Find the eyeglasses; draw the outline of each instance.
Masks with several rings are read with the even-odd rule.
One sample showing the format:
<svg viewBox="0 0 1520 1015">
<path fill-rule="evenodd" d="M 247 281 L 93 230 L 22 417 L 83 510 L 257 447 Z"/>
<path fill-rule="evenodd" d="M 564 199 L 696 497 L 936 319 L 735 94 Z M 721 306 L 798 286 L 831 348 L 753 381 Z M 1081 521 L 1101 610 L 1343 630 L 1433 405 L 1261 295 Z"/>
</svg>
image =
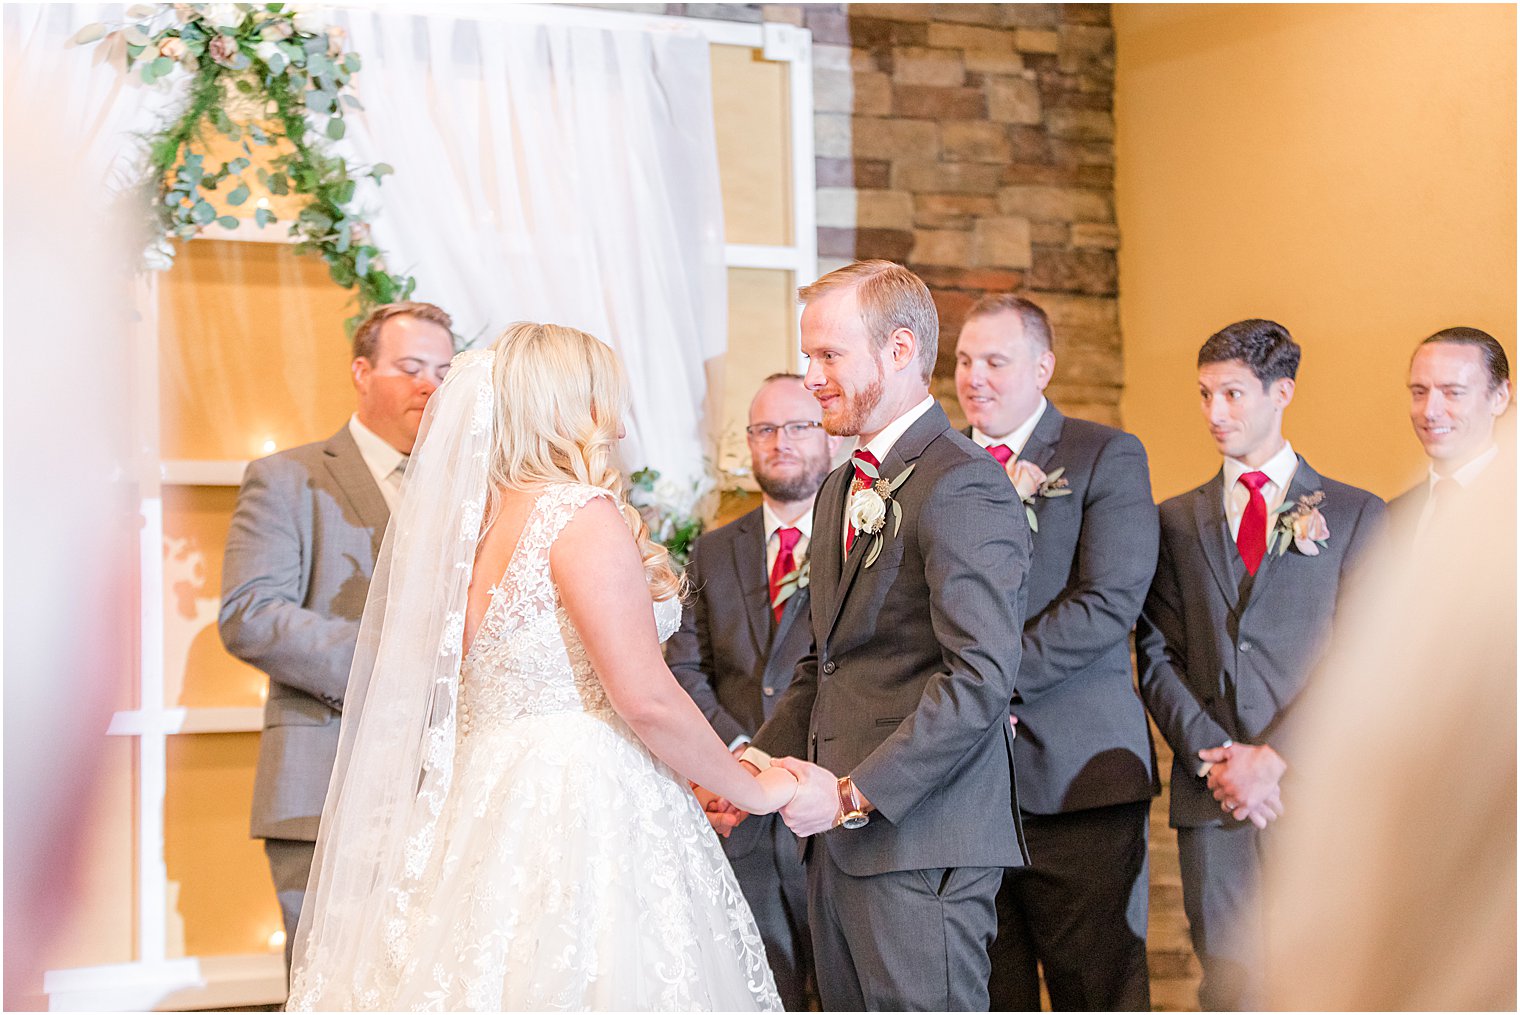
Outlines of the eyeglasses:
<svg viewBox="0 0 1520 1015">
<path fill-rule="evenodd" d="M 822 424 L 817 421 L 790 421 L 782 424 L 760 423 L 748 425 L 745 429 L 746 434 L 757 443 L 769 443 L 775 440 L 779 432 L 783 432 L 789 440 L 798 441 L 810 436 L 813 432 L 822 428 Z"/>
</svg>

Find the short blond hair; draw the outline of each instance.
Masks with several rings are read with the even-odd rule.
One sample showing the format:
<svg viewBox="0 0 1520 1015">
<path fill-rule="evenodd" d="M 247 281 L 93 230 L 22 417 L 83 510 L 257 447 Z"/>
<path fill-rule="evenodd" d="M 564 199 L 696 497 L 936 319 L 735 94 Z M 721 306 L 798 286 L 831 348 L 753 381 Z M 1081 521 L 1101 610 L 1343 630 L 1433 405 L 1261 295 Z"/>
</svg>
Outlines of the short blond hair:
<svg viewBox="0 0 1520 1015">
<path fill-rule="evenodd" d="M 452 319 L 449 314 L 434 304 L 418 301 L 402 301 L 378 306 L 367 314 L 355 330 L 352 343 L 353 357 L 374 361 L 379 343 L 380 332 L 385 322 L 396 317 L 409 316 L 439 325 L 452 333 Z"/>
<path fill-rule="evenodd" d="M 798 301 L 804 306 L 832 291 L 847 288 L 855 289 L 861 318 L 871 339 L 873 351 L 879 353 L 895 330 L 904 328 L 912 332 L 918 344 L 917 357 L 925 384 L 931 380 L 938 353 L 939 323 L 938 313 L 927 286 L 918 276 L 903 266 L 890 261 L 877 259 L 855 262 L 835 270 L 798 290 Z"/>
</svg>

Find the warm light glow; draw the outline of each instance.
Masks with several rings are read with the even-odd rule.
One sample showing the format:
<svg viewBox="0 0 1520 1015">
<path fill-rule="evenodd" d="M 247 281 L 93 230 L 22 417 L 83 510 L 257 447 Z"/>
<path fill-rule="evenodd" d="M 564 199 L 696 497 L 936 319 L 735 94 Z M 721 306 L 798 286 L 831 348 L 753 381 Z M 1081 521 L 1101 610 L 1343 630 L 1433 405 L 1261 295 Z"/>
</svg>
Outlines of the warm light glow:
<svg viewBox="0 0 1520 1015">
<path fill-rule="evenodd" d="M 286 940 L 286 932 L 282 929 L 275 931 L 268 936 L 268 946 L 271 951 L 283 950 Z"/>
<path fill-rule="evenodd" d="M 263 444 L 261 450 L 264 455 L 273 454 L 277 449 L 277 443 L 272 439 L 266 439 Z"/>
<path fill-rule="evenodd" d="M 267 683 L 259 687 L 259 695 L 261 702 L 266 702 L 268 697 L 268 686 Z"/>
</svg>

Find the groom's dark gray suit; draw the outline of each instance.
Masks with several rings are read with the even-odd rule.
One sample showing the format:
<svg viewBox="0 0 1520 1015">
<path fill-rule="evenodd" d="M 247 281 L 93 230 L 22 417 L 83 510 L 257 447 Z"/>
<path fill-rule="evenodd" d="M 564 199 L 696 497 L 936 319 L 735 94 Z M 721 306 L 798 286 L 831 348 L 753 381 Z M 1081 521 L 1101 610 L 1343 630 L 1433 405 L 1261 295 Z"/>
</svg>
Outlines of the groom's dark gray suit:
<svg viewBox="0 0 1520 1015">
<path fill-rule="evenodd" d="M 864 567 L 872 536 L 861 535 L 845 558 L 845 509 L 853 472 L 849 463 L 828 477 L 817 499 L 810 552 L 813 650 L 799 662 L 790 688 L 754 741 L 769 754 L 805 757 L 840 776 L 848 774 L 875 808 L 868 825 L 854 831 L 839 826 L 808 841 L 809 907 L 822 1000 L 826 1010 L 986 1010 L 989 945 L 996 931 L 995 900 L 1003 869 L 1027 863 L 1018 817 L 1008 712 L 1019 661 L 1031 543 L 1013 488 L 993 458 L 951 427 L 942 409 L 934 404 L 899 437 L 879 466 L 884 480 L 915 470 L 893 495 L 902 508 L 899 531 L 888 516 L 878 559 Z"/>
<path fill-rule="evenodd" d="M 263 670 L 270 680 L 253 795 L 251 835 L 264 838 L 287 931 L 287 960 L 293 942 L 320 819 L 338 745 L 341 709 L 374 563 L 390 515 L 387 504 L 346 424 L 328 440 L 297 447 L 250 463 L 240 490 L 225 549 L 219 630 L 226 647 L 235 656 Z"/>
<path fill-rule="evenodd" d="M 729 524 L 707 533 L 695 545 L 687 572 L 693 592 L 678 632 L 666 643 L 666 661 L 725 744 L 753 734 L 771 714 L 792 679 L 797 662 L 810 650 L 809 593 L 804 587 L 787 600 L 779 622 L 774 619 L 768 583 L 766 535 L 762 508 L 757 508 Z M 722 843 L 758 926 L 783 1004 L 789 1010 L 808 1010 L 810 998 L 807 982 L 812 966 L 812 946 L 807 926 L 805 877 L 797 849 L 797 840 L 777 814 L 748 817 Z"/>
</svg>

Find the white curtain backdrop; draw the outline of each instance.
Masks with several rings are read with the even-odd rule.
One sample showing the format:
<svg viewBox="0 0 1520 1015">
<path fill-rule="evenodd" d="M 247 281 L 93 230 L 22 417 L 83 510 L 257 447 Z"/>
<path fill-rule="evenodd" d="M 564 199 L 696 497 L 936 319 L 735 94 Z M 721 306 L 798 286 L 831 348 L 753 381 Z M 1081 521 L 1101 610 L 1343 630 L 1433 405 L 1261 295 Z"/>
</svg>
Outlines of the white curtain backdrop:
<svg viewBox="0 0 1520 1015">
<path fill-rule="evenodd" d="M 457 331 L 474 345 L 489 343 L 504 326 L 518 320 L 552 321 L 585 329 L 620 352 L 631 379 L 633 407 L 623 454 L 630 469 L 652 464 L 668 479 L 694 479 L 707 449 L 703 411 L 708 392 L 704 362 L 726 350 L 727 313 L 722 220 L 707 41 L 695 33 L 632 31 L 531 23 L 532 14 L 503 8 L 476 19 L 349 8 L 334 12 L 365 64 L 356 79 L 365 110 L 352 115 L 344 151 L 360 163 L 388 162 L 397 172 L 363 196 L 380 207 L 373 232 L 391 270 L 403 269 L 418 277 L 417 298 L 437 303 L 454 315 Z"/>
</svg>

